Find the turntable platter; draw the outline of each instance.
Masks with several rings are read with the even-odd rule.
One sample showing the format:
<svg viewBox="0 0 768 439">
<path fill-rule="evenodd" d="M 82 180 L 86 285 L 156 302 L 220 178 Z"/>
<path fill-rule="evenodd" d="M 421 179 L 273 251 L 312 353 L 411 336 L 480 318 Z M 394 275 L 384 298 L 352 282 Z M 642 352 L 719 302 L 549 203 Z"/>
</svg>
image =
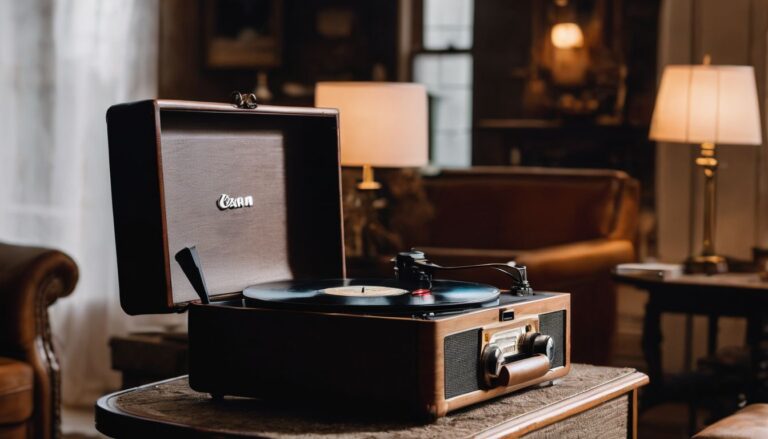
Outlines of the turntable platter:
<svg viewBox="0 0 768 439">
<path fill-rule="evenodd" d="M 397 314 L 458 310 L 497 305 L 500 291 L 493 286 L 476 283 L 442 280 L 434 280 L 430 289 L 425 289 L 418 286 L 394 280 L 382 279 L 332 279 L 316 281 L 282 281 L 253 285 L 243 291 L 248 306 L 301 308 L 321 311 L 338 311 L 362 313 Z"/>
</svg>

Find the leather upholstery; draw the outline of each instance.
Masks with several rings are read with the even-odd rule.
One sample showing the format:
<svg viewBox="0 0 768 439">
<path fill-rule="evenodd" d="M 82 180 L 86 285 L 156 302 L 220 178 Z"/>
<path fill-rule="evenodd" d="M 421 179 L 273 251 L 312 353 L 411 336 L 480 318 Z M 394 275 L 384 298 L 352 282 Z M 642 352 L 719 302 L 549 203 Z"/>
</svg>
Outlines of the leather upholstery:
<svg viewBox="0 0 768 439">
<path fill-rule="evenodd" d="M 435 214 L 417 230 L 402 231 L 400 235 L 406 238 L 405 246 L 421 248 L 434 261 L 447 265 L 514 261 L 528 267 L 529 278 L 535 289 L 572 292 L 572 361 L 606 365 L 610 361 L 612 338 L 616 323 L 616 307 L 615 288 L 610 277 L 610 270 L 614 265 L 635 260 L 634 240 L 636 235 L 639 201 L 639 184 L 625 173 L 611 170 L 585 170 L 542 168 L 477 167 L 469 169 L 444 171 L 438 175 L 424 178 L 424 187 Z M 494 271 L 439 273 L 441 277 L 488 283 L 504 288 L 510 287 L 508 278 Z"/>
<path fill-rule="evenodd" d="M 752 404 L 742 409 L 734 414 L 719 421 L 694 435 L 694 439 L 751 439 L 764 438 L 768 437 L 768 404 Z"/>
<path fill-rule="evenodd" d="M 26 363 L 6 358 L 0 357 L 0 425 L 21 423 L 29 419 L 32 414 L 33 404 L 33 377 L 32 368 Z"/>
<path fill-rule="evenodd" d="M 26 423 L 20 423 L 22 424 L 0 425 L 0 438 L 5 439 L 28 439 L 28 431 Z"/>
<path fill-rule="evenodd" d="M 78 270 L 74 261 L 64 253 L 55 250 L 6 244 L 0 243 L 0 356 L 20 362 L 26 366 L 18 366 L 5 360 L 7 366 L 0 365 L 0 395 L 4 383 L 20 382 L 31 377 L 31 398 L 18 398 L 13 404 L 18 406 L 7 408 L 14 413 L 14 424 L 6 424 L 5 419 L 0 415 L 0 437 L 15 437 L 23 432 L 34 438 L 54 438 L 60 436 L 59 389 L 59 367 L 53 348 L 47 310 L 57 299 L 72 293 L 78 278 Z M 25 425 L 19 426 L 15 419 L 23 414 L 27 418 L 23 421 Z M 4 412 L 0 402 L 0 414 Z"/>
</svg>

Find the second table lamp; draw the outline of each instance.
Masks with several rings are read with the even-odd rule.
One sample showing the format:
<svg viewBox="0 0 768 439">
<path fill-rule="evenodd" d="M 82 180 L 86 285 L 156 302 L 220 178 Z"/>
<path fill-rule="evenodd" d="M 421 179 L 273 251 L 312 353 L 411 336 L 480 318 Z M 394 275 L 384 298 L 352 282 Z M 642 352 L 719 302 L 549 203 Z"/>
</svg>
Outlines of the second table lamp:
<svg viewBox="0 0 768 439">
<path fill-rule="evenodd" d="M 320 107 L 338 108 L 340 115 L 341 165 L 346 166 L 361 166 L 363 170 L 363 179 L 357 187 L 362 190 L 371 190 L 380 189 L 380 184 L 374 180 L 373 167 L 392 167 L 396 168 L 419 167 L 426 165 L 428 161 L 428 116 L 426 91 L 424 85 L 409 83 L 377 82 L 321 82 L 316 85 L 315 106 Z"/>
<path fill-rule="evenodd" d="M 685 264 L 686 272 L 702 272 L 710 274 L 727 271 L 726 259 L 715 252 L 716 193 L 716 171 L 718 166 L 716 144 L 758 145 L 762 143 L 760 116 L 754 71 L 751 66 L 710 65 L 709 55 L 705 57 L 702 65 L 673 65 L 665 67 L 658 93 L 651 124 L 649 138 L 659 141 L 700 144 L 700 156 L 694 161 L 703 171 L 705 180 L 703 236 L 702 251 L 697 255 L 691 255 Z"/>
</svg>

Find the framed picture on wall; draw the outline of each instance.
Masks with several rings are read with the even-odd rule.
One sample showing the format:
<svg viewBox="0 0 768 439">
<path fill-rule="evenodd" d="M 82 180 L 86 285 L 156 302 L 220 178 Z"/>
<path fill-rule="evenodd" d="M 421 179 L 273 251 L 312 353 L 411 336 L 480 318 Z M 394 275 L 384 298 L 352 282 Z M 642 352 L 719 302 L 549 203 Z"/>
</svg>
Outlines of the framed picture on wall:
<svg viewBox="0 0 768 439">
<path fill-rule="evenodd" d="M 204 0 L 203 7 L 204 27 L 205 63 L 207 67 L 217 69 L 260 68 L 271 68 L 279 66 L 282 61 L 282 22 L 283 0 Z"/>
</svg>

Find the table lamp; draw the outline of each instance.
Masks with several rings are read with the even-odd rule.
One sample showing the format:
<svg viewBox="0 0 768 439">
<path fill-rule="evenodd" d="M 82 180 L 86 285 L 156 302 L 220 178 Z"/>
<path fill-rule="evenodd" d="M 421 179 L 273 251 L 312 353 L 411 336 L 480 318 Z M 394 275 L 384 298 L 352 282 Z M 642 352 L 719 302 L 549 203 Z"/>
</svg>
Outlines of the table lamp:
<svg viewBox="0 0 768 439">
<path fill-rule="evenodd" d="M 681 143 L 700 143 L 700 154 L 694 162 L 703 170 L 705 179 L 704 194 L 703 244 L 701 254 L 689 256 L 685 264 L 686 272 L 711 274 L 728 271 L 726 260 L 715 252 L 716 194 L 717 144 L 748 145 L 758 145 L 762 143 L 760 116 L 754 72 L 751 66 L 710 65 L 710 56 L 705 56 L 703 65 L 668 65 L 663 73 L 652 118 L 649 136 L 652 140 Z"/>
<path fill-rule="evenodd" d="M 341 164 L 345 166 L 361 166 L 363 170 L 363 177 L 357 188 L 363 190 L 371 190 L 380 189 L 380 184 L 374 180 L 373 167 L 392 167 L 399 168 L 425 166 L 428 161 L 428 118 L 426 89 L 423 85 L 410 83 L 366 82 L 321 82 L 316 85 L 315 106 L 320 107 L 338 108 L 340 115 Z"/>
</svg>

